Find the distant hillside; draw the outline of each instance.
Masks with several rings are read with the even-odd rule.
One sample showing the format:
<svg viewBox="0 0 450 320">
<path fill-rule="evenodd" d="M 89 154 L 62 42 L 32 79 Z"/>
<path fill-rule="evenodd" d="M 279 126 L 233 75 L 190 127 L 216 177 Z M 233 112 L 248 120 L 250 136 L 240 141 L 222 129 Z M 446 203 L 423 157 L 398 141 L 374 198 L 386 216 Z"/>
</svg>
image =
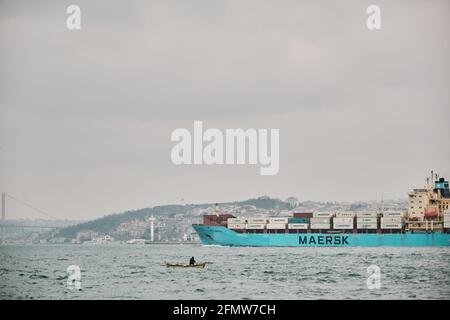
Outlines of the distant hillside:
<svg viewBox="0 0 450 320">
<path fill-rule="evenodd" d="M 158 206 L 151 208 L 145 208 L 137 210 L 120 213 L 111 214 L 98 219 L 63 228 L 54 237 L 75 238 L 78 231 L 91 230 L 98 232 L 100 234 L 108 234 L 112 232 L 122 223 L 136 219 L 143 220 L 152 215 L 156 217 L 161 216 L 172 217 L 178 214 L 185 214 L 195 209 L 205 209 L 209 207 L 213 207 L 215 203 L 209 203 L 205 204 L 173 205 Z M 258 198 L 237 202 L 220 203 L 219 206 L 228 205 L 233 205 L 242 206 L 249 205 L 268 210 L 281 210 L 289 208 L 289 204 L 281 200 L 267 197 L 262 197 Z"/>
<path fill-rule="evenodd" d="M 281 200 L 267 197 L 261 197 L 256 199 L 251 199 L 239 202 L 227 203 L 224 204 L 230 204 L 242 206 L 247 205 L 251 205 L 256 207 L 259 208 L 270 210 L 285 210 L 290 209 L 290 204 Z"/>
</svg>

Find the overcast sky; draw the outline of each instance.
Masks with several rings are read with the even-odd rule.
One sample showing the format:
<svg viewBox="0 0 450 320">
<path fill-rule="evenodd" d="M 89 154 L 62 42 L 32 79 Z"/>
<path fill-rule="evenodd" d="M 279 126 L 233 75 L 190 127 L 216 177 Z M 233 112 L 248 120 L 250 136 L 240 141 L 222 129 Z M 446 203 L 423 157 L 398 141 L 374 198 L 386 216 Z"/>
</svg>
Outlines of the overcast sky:
<svg viewBox="0 0 450 320">
<path fill-rule="evenodd" d="M 223 202 L 265 195 L 283 198 L 296 195 L 300 200 L 343 201 L 380 199 L 382 192 L 385 198 L 403 198 L 411 187 L 423 187 L 425 176 L 432 169 L 448 177 L 450 173 L 449 149 L 450 1 L 284 1 L 212 1 L 208 0 L 182 1 L 36 1 L 0 0 L 0 189 L 59 218 L 88 219 L 115 212 L 169 203 Z M 259 166 L 175 166 L 170 160 L 170 133 L 177 128 L 193 129 L 193 120 L 202 120 L 205 128 L 280 128 L 280 170 L 276 176 L 259 176 Z M 74 3 L 82 7 L 81 31 L 69 31 L 66 27 L 66 7 Z M 366 7 L 374 3 L 381 7 L 381 31 L 369 31 L 366 26 Z M 37 217 L 30 209 L 8 201 L 6 218 Z"/>
</svg>

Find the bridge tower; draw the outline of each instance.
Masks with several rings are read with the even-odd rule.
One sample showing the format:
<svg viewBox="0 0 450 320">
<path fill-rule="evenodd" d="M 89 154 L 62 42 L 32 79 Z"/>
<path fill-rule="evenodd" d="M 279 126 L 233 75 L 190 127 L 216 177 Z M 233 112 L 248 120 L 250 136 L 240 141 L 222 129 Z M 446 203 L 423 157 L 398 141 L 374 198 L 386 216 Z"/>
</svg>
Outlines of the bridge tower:
<svg viewBox="0 0 450 320">
<path fill-rule="evenodd" d="M 2 215 L 1 220 L 2 218 L 1 225 L 2 223 L 1 230 L 1 243 L 4 243 L 5 241 L 5 225 L 6 207 L 6 194 L 3 192 L 1 196 L 2 206 Z"/>
</svg>

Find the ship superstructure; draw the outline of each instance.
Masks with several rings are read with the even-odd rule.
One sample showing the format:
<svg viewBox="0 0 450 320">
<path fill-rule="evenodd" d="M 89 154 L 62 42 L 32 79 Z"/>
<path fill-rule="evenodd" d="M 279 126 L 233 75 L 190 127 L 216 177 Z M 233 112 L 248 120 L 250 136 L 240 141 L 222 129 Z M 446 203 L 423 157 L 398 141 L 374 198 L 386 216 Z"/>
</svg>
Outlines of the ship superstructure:
<svg viewBox="0 0 450 320">
<path fill-rule="evenodd" d="M 413 191 L 408 193 L 408 207 L 406 217 L 406 230 L 414 231 L 415 230 L 428 230 L 439 231 L 448 230 L 450 227 L 450 219 L 448 218 L 448 214 L 450 203 L 450 195 L 449 182 L 431 171 L 431 177 L 435 179 L 433 186 L 429 185 L 430 178 L 427 178 L 427 187 L 420 189 L 413 189 Z"/>
</svg>

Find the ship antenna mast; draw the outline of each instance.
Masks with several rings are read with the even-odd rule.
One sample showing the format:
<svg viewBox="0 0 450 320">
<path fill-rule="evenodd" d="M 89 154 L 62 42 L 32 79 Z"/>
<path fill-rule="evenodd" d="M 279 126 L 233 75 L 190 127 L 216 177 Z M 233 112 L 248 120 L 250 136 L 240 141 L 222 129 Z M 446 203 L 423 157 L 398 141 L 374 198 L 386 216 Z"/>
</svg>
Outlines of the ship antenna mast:
<svg viewBox="0 0 450 320">
<path fill-rule="evenodd" d="M 433 184 L 434 172 L 435 171 L 431 170 L 431 182 L 430 189 L 432 189 Z"/>
</svg>

